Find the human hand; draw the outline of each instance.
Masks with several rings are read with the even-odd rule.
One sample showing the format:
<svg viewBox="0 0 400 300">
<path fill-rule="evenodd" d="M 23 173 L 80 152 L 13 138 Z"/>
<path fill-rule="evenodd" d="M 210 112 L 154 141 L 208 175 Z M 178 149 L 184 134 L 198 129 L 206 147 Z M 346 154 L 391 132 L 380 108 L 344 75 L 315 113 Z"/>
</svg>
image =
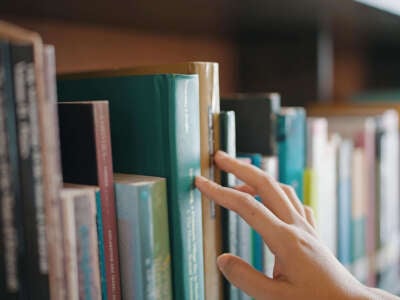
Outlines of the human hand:
<svg viewBox="0 0 400 300">
<path fill-rule="evenodd" d="M 203 177 L 196 177 L 196 186 L 204 194 L 218 204 L 237 213 L 252 227 L 258 232 L 275 256 L 274 278 L 270 278 L 259 272 L 240 258 L 231 254 L 222 254 L 217 261 L 218 266 L 226 278 L 234 285 L 256 299 L 280 300 L 303 299 L 311 300 L 318 299 L 398 299 L 388 294 L 377 293 L 361 284 L 341 265 L 331 252 L 320 240 L 313 226 L 313 219 L 308 208 L 304 209 L 293 190 L 278 183 L 271 177 L 261 170 L 232 158 L 220 151 L 215 154 L 215 162 L 220 169 L 233 174 L 246 184 L 236 189 L 223 187 Z M 255 200 L 254 195 L 260 195 L 262 203 Z"/>
</svg>

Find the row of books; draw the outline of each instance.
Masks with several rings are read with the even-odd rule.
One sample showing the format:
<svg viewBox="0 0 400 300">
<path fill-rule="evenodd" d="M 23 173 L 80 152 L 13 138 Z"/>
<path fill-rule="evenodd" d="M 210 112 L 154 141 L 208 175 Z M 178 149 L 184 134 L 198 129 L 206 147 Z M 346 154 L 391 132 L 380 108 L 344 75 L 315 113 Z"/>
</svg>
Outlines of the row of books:
<svg viewBox="0 0 400 300">
<path fill-rule="evenodd" d="M 220 103 L 217 63 L 197 62 L 61 75 L 56 80 L 54 48 L 44 44 L 37 34 L 0 21 L 0 227 L 3 237 L 0 241 L 0 299 L 247 299 L 246 295 L 224 281 L 216 267 L 216 256 L 226 251 L 237 253 L 267 275 L 272 275 L 273 256 L 257 234 L 238 216 L 215 205 L 213 201 L 203 198 L 193 184 L 194 177 L 200 174 L 228 186 L 240 184 L 231 174 L 222 174 L 213 166 L 212 155 L 219 148 L 264 170 L 295 189 L 301 200 L 315 209 L 320 235 L 336 255 L 360 280 L 383 287 L 389 286 L 398 271 L 398 246 L 394 239 L 398 237 L 398 116 L 393 110 L 361 117 L 307 118 L 304 108 L 281 108 L 279 94 L 241 94 L 222 98 Z M 355 121 L 358 127 L 349 133 Z"/>
<path fill-rule="evenodd" d="M 217 299 L 222 299 L 222 280 L 216 265 L 216 258 L 222 251 L 221 210 L 211 200 L 202 197 L 193 184 L 194 177 L 200 174 L 218 182 L 220 175 L 213 165 L 212 156 L 219 147 L 217 136 L 219 105 L 218 63 L 196 62 L 135 68 L 130 70 L 67 75 L 56 78 L 54 47 L 44 44 L 38 34 L 0 21 L 1 120 L 2 171 L 0 227 L 4 237 L 0 242 L 0 299 L 11 299 Z"/>
<path fill-rule="evenodd" d="M 313 106 L 308 108 L 308 118 L 304 107 L 280 107 L 279 94 L 242 94 L 221 99 L 221 148 L 229 153 L 262 169 L 283 183 L 292 186 L 303 203 L 312 207 L 315 214 L 317 231 L 324 242 L 344 265 L 362 282 L 371 286 L 376 286 L 398 294 L 399 268 L 399 212 L 399 131 L 398 112 L 390 108 L 394 105 L 364 105 L 356 104 L 329 106 Z M 232 212 L 223 211 L 225 247 L 224 251 L 232 252 L 244 258 L 256 268 L 272 277 L 273 265 L 273 256 L 256 233 L 246 226 L 240 218 Z M 226 289 L 230 294 L 230 299 L 243 299 L 241 292 L 227 284 Z M 230 186 L 241 184 L 228 175 L 222 174 L 223 184 Z"/>
</svg>

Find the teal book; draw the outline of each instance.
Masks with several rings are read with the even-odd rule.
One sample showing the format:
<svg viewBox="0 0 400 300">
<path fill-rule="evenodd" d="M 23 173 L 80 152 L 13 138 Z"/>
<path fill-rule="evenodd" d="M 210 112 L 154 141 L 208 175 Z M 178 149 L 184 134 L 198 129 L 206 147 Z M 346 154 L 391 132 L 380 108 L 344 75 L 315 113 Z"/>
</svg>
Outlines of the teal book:
<svg viewBox="0 0 400 300">
<path fill-rule="evenodd" d="M 170 251 L 168 227 L 167 199 L 166 182 L 164 178 L 136 175 L 114 174 L 116 196 L 117 216 L 119 239 L 119 248 L 121 255 L 121 270 L 122 294 L 124 299 L 150 300 L 165 299 L 172 299 L 171 268 Z"/>
<path fill-rule="evenodd" d="M 251 263 L 258 271 L 263 272 L 264 268 L 264 244 L 262 239 L 260 235 L 253 229 L 251 229 Z M 262 167 L 263 155 L 256 153 L 240 153 L 239 156 L 240 157 L 250 158 L 253 165 L 261 169 Z M 260 201 L 260 199 L 257 195 L 255 200 Z"/>
<path fill-rule="evenodd" d="M 303 201 L 303 177 L 305 169 L 306 151 L 306 116 L 305 109 L 301 107 L 282 107 L 278 115 L 277 122 L 277 143 L 278 147 L 279 175 L 279 181 L 285 184 L 292 186 L 295 190 L 299 198 Z"/>
<path fill-rule="evenodd" d="M 352 261 L 352 252 L 353 254 L 352 245 L 352 178 L 351 174 L 352 166 L 353 141 L 349 139 L 344 139 L 340 145 L 337 162 L 338 166 L 338 179 L 337 184 L 338 198 L 337 209 L 338 213 L 337 218 L 337 232 L 338 236 L 337 249 L 337 255 L 338 259 L 345 267 L 350 268 Z"/>
<path fill-rule="evenodd" d="M 119 173 L 136 174 L 163 177 L 167 179 L 168 210 L 171 242 L 173 285 L 173 299 L 204 299 L 204 287 L 201 198 L 199 191 L 195 189 L 193 182 L 195 176 L 200 174 L 199 94 L 198 75 L 159 74 L 155 75 L 94 77 L 79 78 L 79 76 L 60 79 L 58 83 L 59 100 L 85 100 L 108 99 L 110 108 L 111 132 L 114 171 Z"/>
<path fill-rule="evenodd" d="M 238 246 L 239 248 L 238 229 L 239 216 L 233 211 L 222 208 L 222 240 L 223 252 L 231 253 L 235 255 L 239 255 Z M 219 116 L 220 126 L 220 149 L 228 154 L 232 157 L 236 157 L 236 145 L 235 122 L 235 111 L 221 111 Z M 240 292 L 238 288 L 231 284 L 224 278 L 224 293 L 225 299 L 234 300 L 239 300 Z M 221 172 L 221 185 L 228 187 L 234 187 L 236 184 L 236 178 L 232 173 Z"/>
</svg>

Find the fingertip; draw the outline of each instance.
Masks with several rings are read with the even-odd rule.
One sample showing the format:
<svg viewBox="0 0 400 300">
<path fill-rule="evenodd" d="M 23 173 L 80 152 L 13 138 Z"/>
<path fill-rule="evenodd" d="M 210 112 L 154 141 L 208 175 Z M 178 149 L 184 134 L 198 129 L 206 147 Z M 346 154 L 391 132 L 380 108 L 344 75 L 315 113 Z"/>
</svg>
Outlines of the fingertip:
<svg viewBox="0 0 400 300">
<path fill-rule="evenodd" d="M 195 179 L 195 183 L 196 187 L 199 187 L 205 184 L 208 180 L 204 177 L 199 175 L 200 176 L 196 176 Z"/>
<path fill-rule="evenodd" d="M 230 261 L 232 255 L 227 253 L 224 253 L 217 257 L 217 264 L 218 268 L 222 271 L 227 267 L 225 266 L 229 263 L 229 259 Z"/>
<path fill-rule="evenodd" d="M 226 158 L 230 157 L 227 153 L 221 150 L 219 150 L 215 153 L 214 158 L 215 162 L 217 162 L 217 163 L 222 160 Z"/>
</svg>

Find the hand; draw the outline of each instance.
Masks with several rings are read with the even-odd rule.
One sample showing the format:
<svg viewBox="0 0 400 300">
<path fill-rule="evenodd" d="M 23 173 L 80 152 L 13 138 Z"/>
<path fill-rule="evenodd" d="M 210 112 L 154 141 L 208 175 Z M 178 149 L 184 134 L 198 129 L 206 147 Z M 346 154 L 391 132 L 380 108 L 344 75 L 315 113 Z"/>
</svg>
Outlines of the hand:
<svg viewBox="0 0 400 300">
<path fill-rule="evenodd" d="M 215 162 L 220 169 L 233 174 L 246 184 L 236 189 L 223 187 L 202 177 L 196 177 L 196 186 L 204 194 L 218 204 L 237 213 L 252 227 L 258 232 L 275 256 L 275 262 L 273 278 L 269 278 L 256 270 L 240 258 L 231 254 L 222 254 L 217 261 L 218 266 L 226 278 L 234 285 L 256 299 L 280 300 L 303 299 L 311 300 L 316 299 L 398 299 L 393 296 L 367 288 L 359 282 L 341 265 L 328 248 L 323 245 L 313 226 L 313 219 L 309 209 L 303 207 L 292 189 L 280 184 L 261 170 L 232 158 L 220 151 L 215 154 Z M 260 195 L 262 203 L 255 200 L 254 195 Z"/>
</svg>

